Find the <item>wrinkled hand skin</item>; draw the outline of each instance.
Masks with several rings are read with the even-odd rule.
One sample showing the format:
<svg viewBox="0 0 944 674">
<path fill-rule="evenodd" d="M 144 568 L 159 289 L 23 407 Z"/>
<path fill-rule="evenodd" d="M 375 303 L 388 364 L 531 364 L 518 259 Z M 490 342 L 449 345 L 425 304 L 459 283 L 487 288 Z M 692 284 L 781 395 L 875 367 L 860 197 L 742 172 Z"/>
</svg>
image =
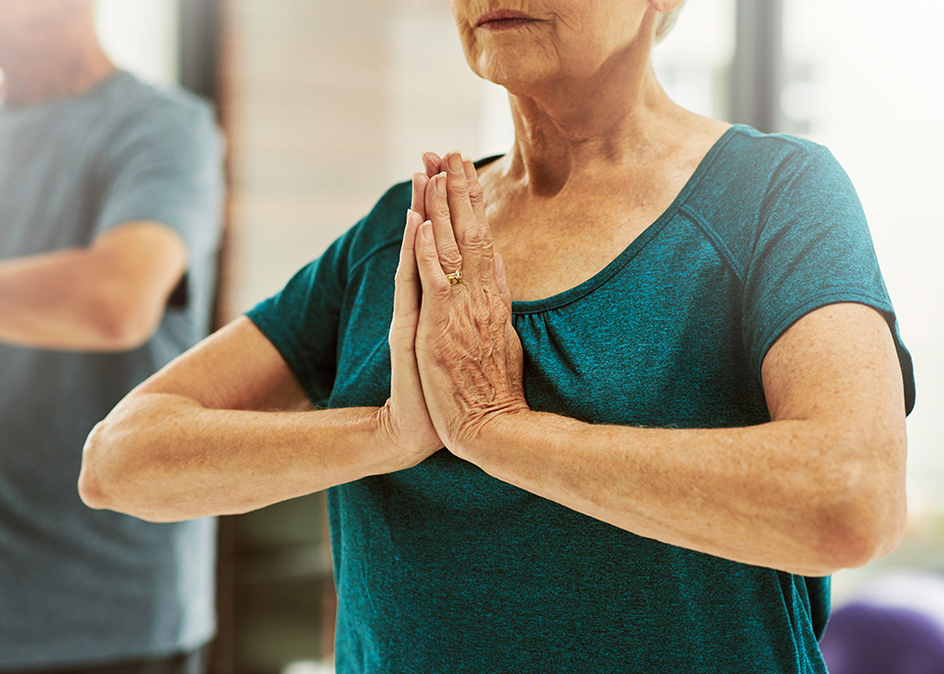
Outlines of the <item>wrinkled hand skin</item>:
<svg viewBox="0 0 944 674">
<path fill-rule="evenodd" d="M 527 410 L 522 383 L 522 349 L 512 324 L 511 301 L 500 256 L 495 253 L 485 214 L 481 190 L 472 162 L 450 152 L 439 162 L 444 171 L 434 176 L 414 177 L 414 200 L 423 199 L 427 221 L 420 226 L 415 241 L 415 255 L 422 287 L 422 297 L 416 334 L 416 357 L 423 393 L 432 423 L 447 448 L 460 457 L 477 441 L 488 426 L 507 415 Z M 462 282 L 452 285 L 446 275 L 462 268 Z M 436 168 L 435 156 L 428 153 L 423 157 L 428 170 Z"/>
</svg>

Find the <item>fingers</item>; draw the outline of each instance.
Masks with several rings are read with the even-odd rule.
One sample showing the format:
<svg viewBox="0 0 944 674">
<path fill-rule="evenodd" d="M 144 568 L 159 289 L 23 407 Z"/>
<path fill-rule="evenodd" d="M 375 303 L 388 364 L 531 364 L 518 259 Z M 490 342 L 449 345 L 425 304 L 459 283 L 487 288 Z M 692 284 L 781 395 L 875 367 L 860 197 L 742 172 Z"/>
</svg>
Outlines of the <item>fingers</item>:
<svg viewBox="0 0 944 674">
<path fill-rule="evenodd" d="M 466 266 L 464 273 L 478 275 L 484 282 L 494 278 L 495 268 L 492 240 L 485 215 L 482 192 L 471 161 L 463 159 L 458 152 L 447 154 L 443 161 L 447 175 L 447 196 L 459 251 L 462 255 Z M 471 172 L 472 180 L 468 179 Z"/>
<path fill-rule="evenodd" d="M 411 467 L 439 448 L 443 446 L 431 422 L 423 393 L 416 355 L 416 340 L 419 323 L 421 292 L 415 249 L 417 233 L 423 221 L 417 212 L 409 209 L 395 281 L 394 308 L 389 337 L 391 364 L 390 397 L 383 409 L 389 422 L 391 437 L 405 452 Z"/>
<path fill-rule="evenodd" d="M 441 172 L 442 159 L 436 154 L 432 152 L 424 152 L 421 156 L 424 172 L 415 173 L 412 178 L 413 193 L 412 198 L 411 209 L 418 213 L 421 217 L 421 221 L 426 219 L 425 193 L 430 179 Z"/>
<path fill-rule="evenodd" d="M 496 252 L 494 257 L 495 261 L 495 272 L 497 285 L 500 297 L 508 310 L 510 317 L 512 310 L 512 295 L 506 279 L 504 262 L 502 256 Z"/>
<path fill-rule="evenodd" d="M 425 207 L 427 220 L 431 222 L 434 239 L 438 249 L 439 260 L 442 268 L 447 273 L 455 272 L 463 268 L 463 259 L 456 238 L 453 215 L 450 211 L 447 195 L 447 180 L 446 175 L 440 174 L 431 178 L 427 187 Z"/>
<path fill-rule="evenodd" d="M 431 178 L 439 173 L 443 170 L 442 163 L 442 159 L 436 154 L 432 152 L 424 152 L 422 158 L 424 167 L 427 177 Z"/>
<path fill-rule="evenodd" d="M 419 226 L 415 239 L 415 258 L 422 289 L 422 295 L 424 307 L 428 302 L 434 305 L 434 314 L 439 314 L 443 305 L 448 302 L 448 297 L 450 290 L 450 284 L 440 261 L 440 254 L 435 237 L 433 224 L 428 220 Z"/>
<path fill-rule="evenodd" d="M 469 194 L 469 182 L 466 176 L 464 161 L 459 153 L 453 152 L 447 154 L 443 162 L 446 168 L 446 195 L 453 226 L 456 232 L 456 237 L 460 242 L 460 249 L 465 238 L 475 230 L 480 230 L 484 223 L 479 221 L 473 209 Z"/>
<path fill-rule="evenodd" d="M 391 340 L 400 338 L 412 340 L 415 331 L 421 296 L 420 282 L 415 254 L 415 243 L 417 232 L 422 222 L 420 215 L 414 210 L 409 210 L 395 279 L 394 309 L 393 320 L 391 324 Z"/>
<path fill-rule="evenodd" d="M 485 215 L 482 191 L 471 162 L 463 159 L 458 152 L 447 153 L 442 163 L 446 170 L 431 179 L 426 194 L 427 217 L 432 221 L 436 240 L 440 245 L 440 251 L 447 272 L 455 271 L 456 267 L 445 264 L 454 261 L 461 263 L 463 276 L 476 275 L 484 282 L 494 277 L 494 264 L 492 242 Z M 472 175 L 472 182 L 467 176 Z"/>
<path fill-rule="evenodd" d="M 484 202 L 484 194 L 481 186 L 473 162 L 466 157 L 463 161 L 464 172 L 468 185 L 469 196 L 476 218 L 481 222 L 486 222 Z"/>
<path fill-rule="evenodd" d="M 424 173 L 414 173 L 412 177 L 412 189 L 411 210 L 419 215 L 421 222 L 426 219 L 425 209 L 426 192 L 429 181 L 429 177 Z"/>
</svg>

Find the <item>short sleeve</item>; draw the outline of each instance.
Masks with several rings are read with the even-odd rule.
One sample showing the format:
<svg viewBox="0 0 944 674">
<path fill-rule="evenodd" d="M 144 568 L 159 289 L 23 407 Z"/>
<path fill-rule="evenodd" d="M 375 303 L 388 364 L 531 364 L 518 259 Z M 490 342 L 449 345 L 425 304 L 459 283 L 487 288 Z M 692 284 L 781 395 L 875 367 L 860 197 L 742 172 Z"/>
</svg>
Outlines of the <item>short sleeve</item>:
<svg viewBox="0 0 944 674">
<path fill-rule="evenodd" d="M 301 269 L 278 294 L 261 302 L 246 314 L 282 355 L 311 402 L 316 406 L 325 407 L 333 387 L 337 368 L 338 333 L 346 283 L 347 271 L 346 253 L 351 236 L 350 232 L 333 243 L 320 258 Z"/>
<path fill-rule="evenodd" d="M 126 222 L 156 221 L 177 231 L 195 255 L 216 247 L 219 236 L 223 192 L 222 141 L 209 105 L 187 99 L 176 100 L 155 102 L 149 107 L 139 106 L 117 130 L 102 159 L 103 197 L 95 227 L 95 236 Z"/>
<path fill-rule="evenodd" d="M 744 340 L 752 368 L 759 374 L 764 357 L 777 338 L 806 313 L 827 305 L 844 302 L 860 303 L 875 308 L 886 317 L 895 340 L 902 372 L 908 412 L 914 406 L 914 383 L 911 359 L 900 338 L 894 313 L 880 270 L 863 210 L 849 178 L 828 150 L 819 146 L 777 169 L 762 207 L 757 234 L 746 276 L 742 311 Z"/>
</svg>

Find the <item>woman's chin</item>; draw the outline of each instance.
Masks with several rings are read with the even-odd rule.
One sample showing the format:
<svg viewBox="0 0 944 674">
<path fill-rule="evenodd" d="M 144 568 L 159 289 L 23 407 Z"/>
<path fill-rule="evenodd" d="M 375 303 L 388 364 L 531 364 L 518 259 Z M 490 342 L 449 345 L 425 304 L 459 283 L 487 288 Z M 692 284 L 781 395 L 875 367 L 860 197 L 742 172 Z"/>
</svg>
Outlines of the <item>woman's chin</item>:
<svg viewBox="0 0 944 674">
<path fill-rule="evenodd" d="M 501 58 L 480 59 L 478 67 L 474 69 L 477 75 L 493 83 L 504 87 L 511 93 L 517 95 L 525 95 L 529 92 L 537 90 L 548 83 L 552 83 L 556 80 L 556 76 L 548 66 L 548 62 L 535 63 L 534 59 L 518 58 L 503 54 Z"/>
</svg>

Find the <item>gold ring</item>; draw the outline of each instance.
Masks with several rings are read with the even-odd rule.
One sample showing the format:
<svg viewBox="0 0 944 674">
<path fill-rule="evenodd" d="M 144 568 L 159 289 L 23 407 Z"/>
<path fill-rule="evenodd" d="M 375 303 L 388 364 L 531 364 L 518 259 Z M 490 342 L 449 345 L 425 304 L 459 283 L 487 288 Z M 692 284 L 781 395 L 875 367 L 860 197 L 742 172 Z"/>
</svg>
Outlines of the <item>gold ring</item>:
<svg viewBox="0 0 944 674">
<path fill-rule="evenodd" d="M 455 272 L 446 274 L 446 278 L 448 279 L 450 284 L 453 285 L 458 284 L 462 278 L 462 274 L 460 269 Z"/>
</svg>

